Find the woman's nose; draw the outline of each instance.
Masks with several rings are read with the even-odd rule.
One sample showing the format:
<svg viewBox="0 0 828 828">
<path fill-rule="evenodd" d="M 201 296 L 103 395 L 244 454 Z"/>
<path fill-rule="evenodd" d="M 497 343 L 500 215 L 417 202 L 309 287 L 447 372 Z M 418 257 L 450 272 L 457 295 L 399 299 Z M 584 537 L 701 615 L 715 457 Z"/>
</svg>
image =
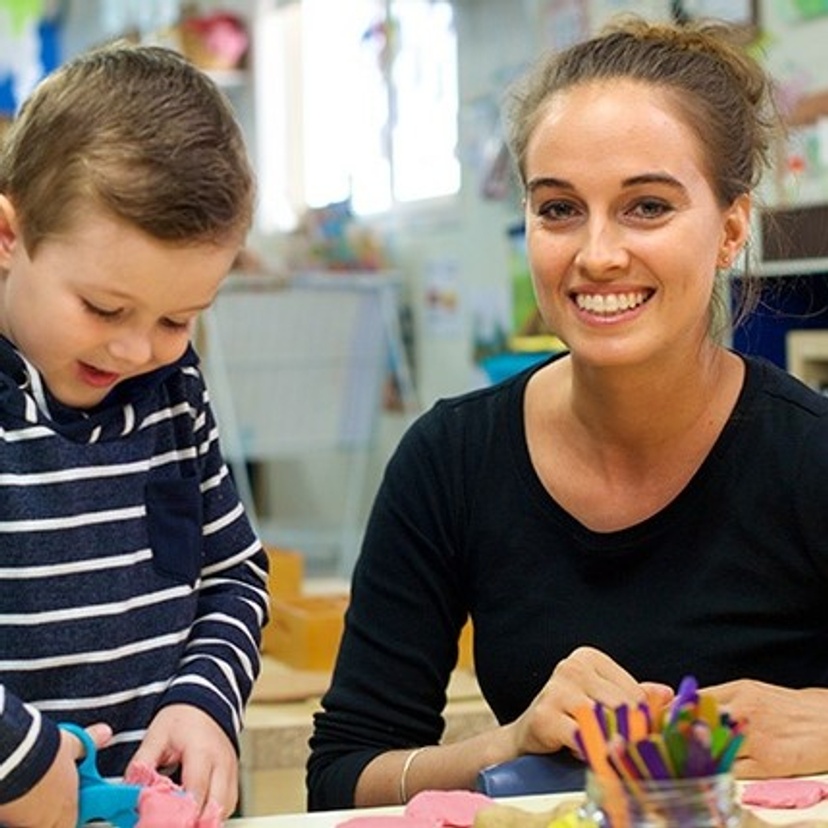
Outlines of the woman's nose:
<svg viewBox="0 0 828 828">
<path fill-rule="evenodd" d="M 591 276 L 598 277 L 605 273 L 610 273 L 626 266 L 628 259 L 628 254 L 623 242 L 623 235 L 620 228 L 614 227 L 610 222 L 596 220 L 591 222 L 585 227 L 580 246 L 575 258 L 575 263 Z"/>
</svg>

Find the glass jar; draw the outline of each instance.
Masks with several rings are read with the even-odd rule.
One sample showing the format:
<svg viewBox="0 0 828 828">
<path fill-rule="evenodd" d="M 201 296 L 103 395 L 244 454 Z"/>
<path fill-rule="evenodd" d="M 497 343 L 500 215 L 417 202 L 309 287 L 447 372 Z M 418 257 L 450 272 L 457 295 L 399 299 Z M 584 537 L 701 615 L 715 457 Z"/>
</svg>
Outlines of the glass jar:
<svg viewBox="0 0 828 828">
<path fill-rule="evenodd" d="M 688 828 L 734 828 L 741 824 L 742 812 L 737 801 L 734 777 L 729 773 L 703 777 L 660 780 L 644 780 L 628 783 L 619 779 L 607 780 L 588 771 L 586 782 L 587 802 L 580 808 L 578 824 L 584 828 Z"/>
</svg>

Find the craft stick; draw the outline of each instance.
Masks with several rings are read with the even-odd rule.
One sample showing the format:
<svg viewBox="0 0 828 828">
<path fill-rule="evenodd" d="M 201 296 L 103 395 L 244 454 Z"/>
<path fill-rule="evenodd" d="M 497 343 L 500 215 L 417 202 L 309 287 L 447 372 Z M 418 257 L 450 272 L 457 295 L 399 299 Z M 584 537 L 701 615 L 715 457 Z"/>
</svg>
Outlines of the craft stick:
<svg viewBox="0 0 828 828">
<path fill-rule="evenodd" d="M 661 730 L 664 725 L 664 716 L 665 712 L 670 706 L 662 701 L 660 694 L 650 691 L 647 695 L 646 703 L 650 711 L 651 730 Z"/>
<path fill-rule="evenodd" d="M 596 702 L 593 707 L 594 716 L 600 728 L 605 740 L 609 740 L 612 734 L 611 733 L 608 726 L 607 715 L 607 709 L 601 702 Z"/>
<path fill-rule="evenodd" d="M 607 745 L 601 727 L 596 718 L 593 706 L 585 705 L 578 708 L 573 712 L 584 746 L 586 758 L 592 770 L 604 785 L 607 795 L 607 812 L 613 828 L 629 828 L 629 815 L 625 806 L 625 798 L 621 781 L 609 761 Z"/>
<path fill-rule="evenodd" d="M 686 742 L 681 733 L 674 729 L 668 729 L 663 732 L 662 737 L 670 758 L 675 777 L 681 777 L 685 776 L 685 772 L 687 756 L 687 749 Z"/>
<path fill-rule="evenodd" d="M 647 769 L 649 778 L 656 780 L 662 780 L 670 778 L 671 774 L 658 748 L 652 740 L 648 738 L 635 743 L 634 747 Z"/>
<path fill-rule="evenodd" d="M 622 741 L 616 740 L 608 745 L 608 758 L 612 766 L 620 778 L 622 778 L 627 786 L 636 791 L 640 790 L 638 782 L 641 778 L 639 770 L 627 753 L 626 746 Z"/>
<path fill-rule="evenodd" d="M 685 777 L 695 777 L 711 775 L 717 772 L 717 765 L 710 755 L 709 749 L 692 734 L 686 742 L 687 748 L 687 755 L 684 773 Z"/>
<path fill-rule="evenodd" d="M 628 739 L 633 742 L 646 738 L 649 732 L 649 722 L 644 708 L 640 706 L 629 707 L 628 714 Z"/>
<path fill-rule="evenodd" d="M 672 759 L 666 745 L 663 733 L 656 733 L 651 735 L 650 740 L 658 751 L 670 777 L 676 777 L 677 775 Z"/>
<path fill-rule="evenodd" d="M 574 735 L 574 739 L 577 748 L 580 754 L 580 759 L 587 762 L 587 753 L 585 744 L 579 730 L 576 729 Z"/>
<path fill-rule="evenodd" d="M 714 697 L 700 692 L 697 705 L 699 718 L 706 722 L 708 726 L 712 729 L 716 728 L 719 724 L 720 720 L 717 703 Z"/>
<path fill-rule="evenodd" d="M 671 706 L 671 711 L 669 719 L 670 723 L 677 720 L 685 707 L 698 701 L 698 684 L 695 678 L 691 676 L 687 676 L 681 682 L 675 697 Z"/>
<path fill-rule="evenodd" d="M 582 706 L 574 711 L 573 715 L 578 726 L 585 757 L 593 771 L 600 776 L 606 777 L 607 775 L 615 777 L 614 771 L 609 764 L 607 757 L 607 742 L 595 711 L 594 706 Z"/>
<path fill-rule="evenodd" d="M 629 707 L 625 704 L 621 704 L 616 710 L 616 721 L 617 731 L 624 740 L 629 740 Z"/>
<path fill-rule="evenodd" d="M 712 729 L 711 734 L 710 747 L 711 755 L 714 759 L 718 760 L 726 747 L 730 741 L 732 733 L 731 729 L 719 723 Z"/>
<path fill-rule="evenodd" d="M 744 740 L 744 733 L 736 733 L 731 740 L 720 756 L 716 765 L 716 772 L 722 773 L 729 772 L 736 757 L 737 752 Z"/>
</svg>

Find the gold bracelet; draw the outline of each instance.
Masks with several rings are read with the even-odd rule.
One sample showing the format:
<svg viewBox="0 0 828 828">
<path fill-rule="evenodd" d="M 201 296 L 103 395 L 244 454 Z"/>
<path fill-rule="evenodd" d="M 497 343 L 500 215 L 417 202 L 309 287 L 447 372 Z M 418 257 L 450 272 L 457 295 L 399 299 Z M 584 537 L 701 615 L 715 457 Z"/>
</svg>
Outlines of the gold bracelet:
<svg viewBox="0 0 828 828">
<path fill-rule="evenodd" d="M 407 777 L 412 764 L 415 758 L 420 754 L 428 750 L 430 746 L 421 746 L 421 747 L 411 750 L 406 757 L 402 768 L 399 785 L 399 796 L 401 805 L 406 805 L 408 801 L 407 782 Z"/>
</svg>

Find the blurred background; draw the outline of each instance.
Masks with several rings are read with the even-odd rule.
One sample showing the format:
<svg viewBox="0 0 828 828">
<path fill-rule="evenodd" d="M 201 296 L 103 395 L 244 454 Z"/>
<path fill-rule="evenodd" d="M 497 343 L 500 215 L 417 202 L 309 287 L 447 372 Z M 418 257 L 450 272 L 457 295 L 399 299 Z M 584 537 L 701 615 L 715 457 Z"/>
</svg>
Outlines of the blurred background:
<svg viewBox="0 0 828 828">
<path fill-rule="evenodd" d="M 281 0 L 0 0 L 0 113 L 6 121 L 39 78 L 75 53 L 117 37 L 178 48 L 215 79 L 237 110 L 259 179 L 260 193 L 255 228 L 215 308 L 205 319 L 198 336 L 229 460 L 263 538 L 274 547 L 298 550 L 308 575 L 346 581 L 383 466 L 408 422 L 437 399 L 496 381 L 564 346 L 537 318 L 524 252 L 520 199 L 502 138 L 500 107 L 505 87 L 544 50 L 561 48 L 590 34 L 618 12 L 632 11 L 654 19 L 724 18 L 743 28 L 745 41 L 772 69 L 791 134 L 776 150 L 776 169 L 764 188 L 748 263 L 766 287 L 766 304 L 732 342 L 740 350 L 762 354 L 823 389 L 828 383 L 828 89 L 828 0 Z"/>
</svg>

